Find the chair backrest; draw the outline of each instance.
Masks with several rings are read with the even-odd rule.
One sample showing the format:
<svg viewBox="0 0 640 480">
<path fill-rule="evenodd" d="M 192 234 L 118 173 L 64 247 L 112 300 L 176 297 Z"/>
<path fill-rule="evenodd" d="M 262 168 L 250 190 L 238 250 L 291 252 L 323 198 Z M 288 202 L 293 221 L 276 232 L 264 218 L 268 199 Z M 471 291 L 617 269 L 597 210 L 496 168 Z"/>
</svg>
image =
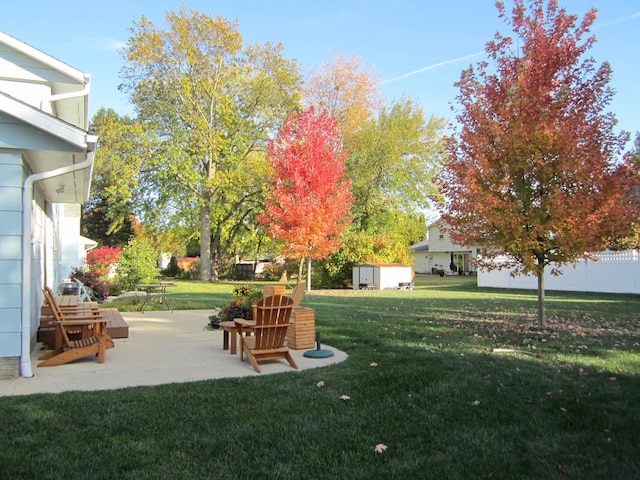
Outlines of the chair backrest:
<svg viewBox="0 0 640 480">
<path fill-rule="evenodd" d="M 290 321 L 293 305 L 292 299 L 287 296 L 280 295 L 266 297 L 257 302 L 256 309 L 256 318 L 254 319 L 256 323 L 254 330 L 255 334 L 255 348 L 259 350 L 266 350 L 279 348 L 283 346 Z"/>
<path fill-rule="evenodd" d="M 90 290 L 84 285 L 84 283 L 79 280 L 75 278 L 73 280 L 76 284 L 78 287 L 78 297 L 80 302 L 90 302 L 92 301 L 91 294 Z"/>
<path fill-rule="evenodd" d="M 54 294 L 51 288 L 47 286 L 44 287 L 43 293 L 47 302 L 50 307 L 54 317 L 56 328 L 60 330 L 65 344 L 69 346 L 70 342 L 66 330 L 61 323 L 63 320 L 63 315 L 60 309 Z"/>
<path fill-rule="evenodd" d="M 293 290 L 290 298 L 292 299 L 293 303 L 293 307 L 297 307 L 300 306 L 303 297 L 305 293 L 305 283 L 303 282 L 299 282 L 294 288 Z"/>
<path fill-rule="evenodd" d="M 57 321 L 62 318 L 62 313 L 53 290 L 49 286 L 45 286 L 43 290 L 44 295 L 47 303 L 51 309 L 52 312 Z"/>
</svg>

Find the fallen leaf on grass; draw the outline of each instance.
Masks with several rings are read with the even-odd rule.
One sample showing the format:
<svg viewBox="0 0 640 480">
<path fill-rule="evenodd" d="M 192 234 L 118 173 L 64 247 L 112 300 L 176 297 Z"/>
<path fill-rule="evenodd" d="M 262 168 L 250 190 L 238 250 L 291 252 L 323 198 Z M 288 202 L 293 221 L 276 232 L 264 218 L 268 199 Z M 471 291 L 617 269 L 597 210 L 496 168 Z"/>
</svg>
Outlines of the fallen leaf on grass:
<svg viewBox="0 0 640 480">
<path fill-rule="evenodd" d="M 370 363 L 370 366 L 373 367 L 377 367 L 378 365 L 378 363 L 377 362 L 374 362 Z"/>
<path fill-rule="evenodd" d="M 325 382 L 324 381 L 320 381 L 315 385 L 319 388 L 323 387 L 325 386 Z"/>
<path fill-rule="evenodd" d="M 351 399 L 350 396 L 346 395 L 342 395 L 341 397 L 340 395 L 340 399 L 344 401 L 349 401 Z"/>
<path fill-rule="evenodd" d="M 376 453 L 382 453 L 388 450 L 388 446 L 387 446 L 383 444 L 377 444 L 374 448 Z"/>
</svg>

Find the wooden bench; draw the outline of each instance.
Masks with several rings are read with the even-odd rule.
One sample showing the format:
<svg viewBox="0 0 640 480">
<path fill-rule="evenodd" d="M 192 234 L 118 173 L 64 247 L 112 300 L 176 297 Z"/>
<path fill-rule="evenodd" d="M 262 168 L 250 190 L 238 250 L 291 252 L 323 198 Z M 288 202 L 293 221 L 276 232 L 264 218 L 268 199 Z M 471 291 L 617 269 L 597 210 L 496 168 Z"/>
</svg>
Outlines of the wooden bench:
<svg viewBox="0 0 640 480">
<path fill-rule="evenodd" d="M 102 308 L 101 312 L 105 319 L 109 320 L 109 323 L 107 323 L 107 331 L 108 335 L 112 338 L 129 338 L 129 326 L 124 319 L 119 311 L 115 308 Z"/>
<path fill-rule="evenodd" d="M 129 327 L 119 311 L 115 308 L 100 308 L 99 310 L 105 319 L 110 320 L 107 324 L 107 334 L 112 338 L 129 338 Z M 37 335 L 37 341 L 46 344 L 55 340 L 55 326 L 53 323 L 53 316 L 45 314 L 49 306 L 43 306 L 44 315 L 41 314 L 40 325 Z"/>
</svg>

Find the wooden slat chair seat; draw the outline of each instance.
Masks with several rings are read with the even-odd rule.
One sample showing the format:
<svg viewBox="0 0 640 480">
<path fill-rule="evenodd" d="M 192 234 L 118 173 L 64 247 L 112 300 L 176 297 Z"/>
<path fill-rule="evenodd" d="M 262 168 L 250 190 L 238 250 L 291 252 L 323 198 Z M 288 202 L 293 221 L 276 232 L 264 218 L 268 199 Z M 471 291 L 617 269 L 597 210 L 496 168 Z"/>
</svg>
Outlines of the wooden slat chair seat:
<svg viewBox="0 0 640 480">
<path fill-rule="evenodd" d="M 77 312 L 67 313 L 61 311 L 50 289 L 46 288 L 42 291 L 53 313 L 56 330 L 55 345 L 53 349 L 40 357 L 38 367 L 42 367 L 62 365 L 71 361 L 91 355 L 96 355 L 99 363 L 104 363 L 106 359 L 106 350 L 115 346 L 114 342 L 107 333 L 107 324 L 109 320 L 104 318 L 99 311 L 95 312 L 91 311 L 86 315 Z M 69 331 L 79 331 L 83 332 L 78 340 L 70 340 Z"/>
<path fill-rule="evenodd" d="M 240 319 L 235 320 L 240 327 L 241 351 L 241 361 L 243 361 L 243 355 L 246 354 L 249 361 L 256 372 L 260 372 L 259 363 L 263 361 L 285 359 L 294 368 L 298 368 L 288 348 L 285 344 L 286 333 L 289 326 L 293 305 L 291 298 L 283 295 L 267 296 L 256 304 L 256 315 L 253 323 Z M 249 336 L 242 335 L 242 329 L 249 326 L 253 335 Z"/>
</svg>

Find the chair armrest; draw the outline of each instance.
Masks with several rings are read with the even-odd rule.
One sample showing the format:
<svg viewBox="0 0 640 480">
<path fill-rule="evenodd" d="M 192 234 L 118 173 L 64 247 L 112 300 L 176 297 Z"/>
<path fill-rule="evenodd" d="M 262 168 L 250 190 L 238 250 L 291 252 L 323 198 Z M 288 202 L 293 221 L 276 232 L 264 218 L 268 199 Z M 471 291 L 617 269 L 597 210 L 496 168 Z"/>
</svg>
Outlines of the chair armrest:
<svg viewBox="0 0 640 480">
<path fill-rule="evenodd" d="M 53 323 L 57 323 L 64 326 L 67 325 L 73 326 L 74 325 L 85 325 L 99 323 L 107 323 L 110 321 L 104 318 L 98 317 L 87 317 L 86 319 L 64 320 L 59 321 Z"/>
<path fill-rule="evenodd" d="M 255 321 L 248 320 L 240 318 L 235 318 L 234 321 L 237 326 L 241 326 L 244 328 L 254 328 L 256 325 Z"/>
</svg>

